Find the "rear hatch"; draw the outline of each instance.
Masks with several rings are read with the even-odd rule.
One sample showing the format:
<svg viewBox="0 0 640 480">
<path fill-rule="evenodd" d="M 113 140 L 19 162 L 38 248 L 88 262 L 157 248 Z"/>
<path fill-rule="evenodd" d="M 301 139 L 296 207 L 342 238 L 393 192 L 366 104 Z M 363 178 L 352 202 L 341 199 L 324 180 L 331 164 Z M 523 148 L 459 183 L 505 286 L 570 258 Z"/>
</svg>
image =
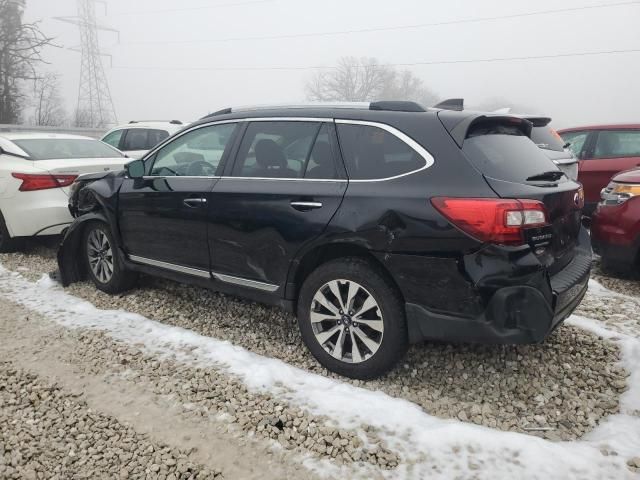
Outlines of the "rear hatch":
<svg viewBox="0 0 640 480">
<path fill-rule="evenodd" d="M 574 251 L 581 226 L 581 208 L 583 199 L 580 185 L 569 179 L 530 138 L 532 124 L 526 120 L 513 117 L 479 116 L 469 123 L 462 145 L 462 150 L 472 166 L 479 171 L 496 194 L 501 198 L 538 200 L 545 205 L 548 226 L 525 229 L 525 237 L 542 263 L 548 267 L 551 275 L 560 270 L 573 259 Z"/>
</svg>

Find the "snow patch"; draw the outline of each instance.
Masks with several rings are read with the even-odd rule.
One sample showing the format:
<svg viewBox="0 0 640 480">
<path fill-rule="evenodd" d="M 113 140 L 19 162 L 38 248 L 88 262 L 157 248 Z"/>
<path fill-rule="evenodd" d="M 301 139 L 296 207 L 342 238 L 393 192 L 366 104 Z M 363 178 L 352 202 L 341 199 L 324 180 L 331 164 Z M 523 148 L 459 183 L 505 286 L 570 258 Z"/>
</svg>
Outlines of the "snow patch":
<svg viewBox="0 0 640 480">
<path fill-rule="evenodd" d="M 103 331 L 116 340 L 141 348 L 145 353 L 192 364 L 217 368 L 238 377 L 253 391 L 266 392 L 317 415 L 326 415 L 345 428 L 356 428 L 363 424 L 375 426 L 388 446 L 400 454 L 402 461 L 395 470 L 377 473 L 392 479 L 451 478 L 526 478 L 530 479 L 567 478 L 632 478 L 624 460 L 640 451 L 640 420 L 626 413 L 638 405 L 637 390 L 640 372 L 640 348 L 638 340 L 628 337 L 624 338 L 584 319 L 573 317 L 571 321 L 585 328 L 600 329 L 602 336 L 621 343 L 627 367 L 632 371 L 632 387 L 625 395 L 625 412 L 607 420 L 585 440 L 573 442 L 552 442 L 528 435 L 501 431 L 452 420 L 445 420 L 429 415 L 413 403 L 307 372 L 279 360 L 260 356 L 230 343 L 199 335 L 191 331 L 153 321 L 139 315 L 120 310 L 99 310 L 90 303 L 68 294 L 46 275 L 34 284 L 0 266 L 0 295 L 69 328 L 85 328 Z M 600 450 L 603 445 L 629 456 L 604 456 Z M 313 468 L 327 463 L 306 461 L 304 465 Z M 365 465 L 360 473 L 364 479 L 372 474 Z"/>
</svg>

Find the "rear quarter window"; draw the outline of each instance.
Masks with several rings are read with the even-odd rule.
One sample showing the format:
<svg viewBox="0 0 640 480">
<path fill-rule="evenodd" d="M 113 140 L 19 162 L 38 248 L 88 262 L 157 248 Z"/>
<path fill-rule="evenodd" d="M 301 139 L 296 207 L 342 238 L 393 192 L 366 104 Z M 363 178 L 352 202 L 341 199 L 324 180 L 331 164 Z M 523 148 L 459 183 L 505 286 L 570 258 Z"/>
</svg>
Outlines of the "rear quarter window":
<svg viewBox="0 0 640 480">
<path fill-rule="evenodd" d="M 340 144 L 350 180 L 372 180 L 388 178 L 409 173 L 424 168 L 427 164 L 427 159 L 403 140 L 382 128 L 374 126 L 344 123 L 337 126 Z"/>
</svg>

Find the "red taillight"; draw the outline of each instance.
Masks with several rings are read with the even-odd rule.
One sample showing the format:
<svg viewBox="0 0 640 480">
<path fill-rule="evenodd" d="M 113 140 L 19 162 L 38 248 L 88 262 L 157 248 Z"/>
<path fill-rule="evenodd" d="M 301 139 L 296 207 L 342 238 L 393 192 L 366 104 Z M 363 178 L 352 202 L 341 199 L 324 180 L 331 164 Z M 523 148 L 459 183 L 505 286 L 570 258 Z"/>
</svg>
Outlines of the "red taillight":
<svg viewBox="0 0 640 480">
<path fill-rule="evenodd" d="M 77 175 L 47 174 L 37 174 L 11 173 L 14 178 L 22 180 L 22 183 L 19 188 L 19 191 L 31 191 L 64 187 L 71 185 L 77 177 Z"/>
<path fill-rule="evenodd" d="M 453 224 L 466 233 L 483 242 L 507 245 L 521 245 L 525 243 L 523 232 L 523 228 L 543 226 L 547 224 L 546 211 L 543 203 L 535 200 L 472 198 L 455 198 L 437 197 L 431 199 L 433 206 Z"/>
</svg>

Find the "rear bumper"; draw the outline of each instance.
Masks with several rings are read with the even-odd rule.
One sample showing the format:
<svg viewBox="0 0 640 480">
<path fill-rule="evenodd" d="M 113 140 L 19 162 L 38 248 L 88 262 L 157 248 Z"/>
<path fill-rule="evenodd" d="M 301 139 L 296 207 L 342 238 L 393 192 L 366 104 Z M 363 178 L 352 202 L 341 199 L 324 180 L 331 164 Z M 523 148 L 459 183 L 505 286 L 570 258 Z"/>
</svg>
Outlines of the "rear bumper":
<svg viewBox="0 0 640 480">
<path fill-rule="evenodd" d="M 28 237 L 38 235 L 53 235 L 61 233 L 73 220 L 68 209 L 68 198 L 60 188 L 29 192 L 21 192 L 10 198 L 2 199 L 2 211 L 11 237 Z"/>
<path fill-rule="evenodd" d="M 510 282 L 508 286 L 499 286 L 487 294 L 486 288 L 481 297 L 486 298 L 481 309 L 473 315 L 435 311 L 423 302 L 417 301 L 408 301 L 405 305 L 410 339 L 413 343 L 427 339 L 480 343 L 517 344 L 530 343 L 540 343 L 574 311 L 586 293 L 592 262 L 592 253 L 587 232 L 583 229 L 581 233 L 581 240 L 570 263 L 562 270 L 550 278 L 544 268 L 537 274 L 522 277 L 520 284 L 514 284 L 508 265 L 504 265 L 503 279 L 498 277 L 493 271 L 491 281 L 493 285 Z"/>
</svg>

